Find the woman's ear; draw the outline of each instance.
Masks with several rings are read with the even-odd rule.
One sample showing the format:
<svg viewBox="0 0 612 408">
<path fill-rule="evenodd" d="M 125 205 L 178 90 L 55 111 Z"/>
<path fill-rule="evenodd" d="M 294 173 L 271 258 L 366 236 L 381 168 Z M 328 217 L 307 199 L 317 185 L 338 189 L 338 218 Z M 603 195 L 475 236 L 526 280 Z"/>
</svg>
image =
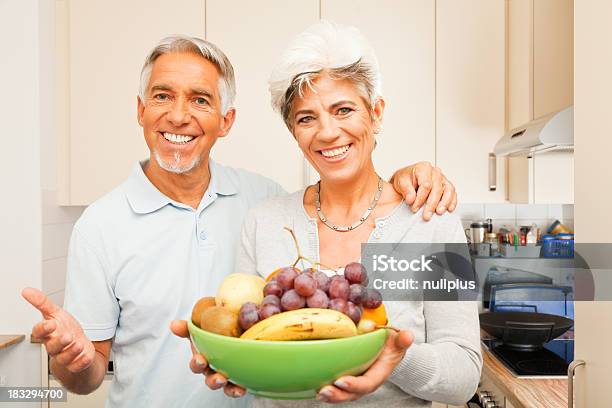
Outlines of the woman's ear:
<svg viewBox="0 0 612 408">
<path fill-rule="evenodd" d="M 372 116 L 374 127 L 374 129 L 382 129 L 383 118 L 385 106 L 385 102 L 383 98 L 379 96 L 376 100 L 373 106 L 372 112 Z M 380 130 L 377 132 L 376 133 L 380 133 Z"/>
</svg>

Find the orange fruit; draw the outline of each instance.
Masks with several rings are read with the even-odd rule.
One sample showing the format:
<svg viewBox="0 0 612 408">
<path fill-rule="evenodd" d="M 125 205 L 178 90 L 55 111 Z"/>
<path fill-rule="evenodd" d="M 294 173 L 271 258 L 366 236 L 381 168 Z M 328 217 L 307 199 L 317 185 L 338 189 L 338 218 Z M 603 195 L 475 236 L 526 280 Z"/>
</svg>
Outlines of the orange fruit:
<svg viewBox="0 0 612 408">
<path fill-rule="evenodd" d="M 363 320 L 365 319 L 374 321 L 378 325 L 385 326 L 388 322 L 388 318 L 384 304 L 380 303 L 382 304 L 378 308 L 372 309 L 364 308 L 361 318 Z"/>
<path fill-rule="evenodd" d="M 265 280 L 267 282 L 268 282 L 274 278 L 282 269 L 283 268 L 279 268 L 273 271 L 273 272 L 269 274 Z"/>
</svg>

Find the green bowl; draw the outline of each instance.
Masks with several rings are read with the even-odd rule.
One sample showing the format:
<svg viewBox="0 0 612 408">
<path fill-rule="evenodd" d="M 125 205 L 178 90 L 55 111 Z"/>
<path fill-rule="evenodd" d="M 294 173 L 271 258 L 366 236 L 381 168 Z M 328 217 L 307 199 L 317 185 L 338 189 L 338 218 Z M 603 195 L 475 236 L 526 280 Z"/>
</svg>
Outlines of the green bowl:
<svg viewBox="0 0 612 408">
<path fill-rule="evenodd" d="M 306 399 L 315 398 L 318 390 L 344 375 L 360 375 L 375 361 L 381 351 L 387 337 L 387 329 L 380 329 L 370 333 L 340 339 L 297 341 L 271 341 L 249 340 L 219 335 L 202 330 L 189 321 L 188 325 L 192 341 L 199 352 L 204 355 L 212 368 L 227 377 L 230 381 L 247 389 L 250 393 L 267 398 L 280 399 Z"/>
</svg>

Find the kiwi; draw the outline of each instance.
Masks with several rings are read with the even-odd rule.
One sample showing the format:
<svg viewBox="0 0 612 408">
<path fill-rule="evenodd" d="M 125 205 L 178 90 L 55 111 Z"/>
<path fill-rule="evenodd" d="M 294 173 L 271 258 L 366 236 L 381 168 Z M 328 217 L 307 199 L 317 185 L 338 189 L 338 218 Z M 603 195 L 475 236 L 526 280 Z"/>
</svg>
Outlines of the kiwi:
<svg viewBox="0 0 612 408">
<path fill-rule="evenodd" d="M 215 297 L 203 297 L 197 301 L 192 310 L 191 319 L 196 326 L 201 328 L 200 320 L 201 314 L 205 309 L 216 305 L 215 301 Z"/>
<path fill-rule="evenodd" d="M 242 331 L 239 325 L 239 318 L 238 314 L 223 306 L 213 306 L 205 309 L 202 312 L 200 317 L 201 329 L 218 334 L 233 337 L 238 337 L 241 335 Z"/>
</svg>

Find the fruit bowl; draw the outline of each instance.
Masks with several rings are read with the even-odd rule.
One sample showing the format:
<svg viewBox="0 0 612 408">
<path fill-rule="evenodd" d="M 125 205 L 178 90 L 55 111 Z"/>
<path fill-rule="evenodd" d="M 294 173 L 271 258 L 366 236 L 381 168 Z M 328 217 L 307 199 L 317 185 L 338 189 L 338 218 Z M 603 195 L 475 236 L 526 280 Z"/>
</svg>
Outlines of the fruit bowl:
<svg viewBox="0 0 612 408">
<path fill-rule="evenodd" d="M 387 329 L 379 329 L 369 333 L 343 338 L 323 340 L 277 341 L 250 340 L 220 335 L 200 329 L 189 320 L 188 325 L 192 340 L 196 348 L 207 360 L 212 368 L 227 377 L 230 381 L 247 389 L 250 393 L 267 398 L 280 399 L 306 399 L 315 398 L 318 390 L 344 375 L 360 375 L 375 361 L 381 351 L 387 337 Z"/>
</svg>

